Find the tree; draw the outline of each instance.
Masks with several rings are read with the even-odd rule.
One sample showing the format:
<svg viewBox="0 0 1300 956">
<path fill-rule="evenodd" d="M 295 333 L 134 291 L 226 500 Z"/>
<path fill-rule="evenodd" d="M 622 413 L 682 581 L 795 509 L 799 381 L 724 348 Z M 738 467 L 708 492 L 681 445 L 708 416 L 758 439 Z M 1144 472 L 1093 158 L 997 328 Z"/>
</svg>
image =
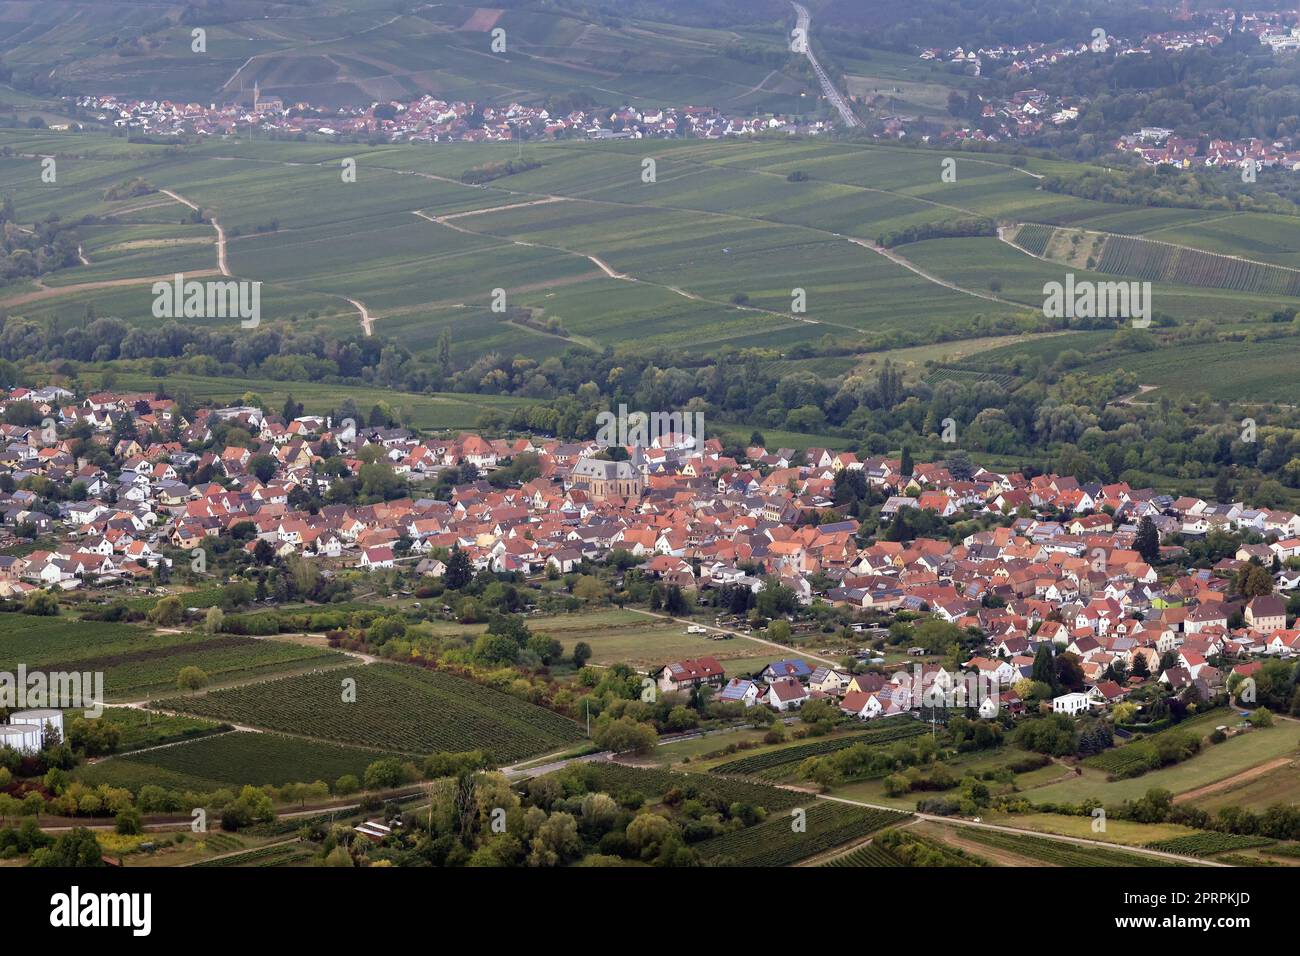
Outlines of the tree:
<svg viewBox="0 0 1300 956">
<path fill-rule="evenodd" d="M 147 619 L 152 623 L 162 626 L 174 626 L 183 620 L 183 607 L 178 596 L 169 596 L 159 600 L 147 614 Z"/>
<path fill-rule="evenodd" d="M 275 458 L 266 454 L 258 454 L 249 459 L 247 470 L 261 482 L 265 484 L 275 475 L 279 464 Z"/>
<path fill-rule="evenodd" d="M 102 856 L 102 851 L 94 833 L 87 828 L 79 827 L 58 837 L 52 845 L 35 851 L 32 855 L 32 865 L 36 867 L 81 868 L 100 867 L 105 866 Z"/>
<path fill-rule="evenodd" d="M 1132 675 L 1144 680 L 1150 677 L 1150 668 L 1145 654 L 1138 653 L 1133 655 L 1132 666 Z"/>
<path fill-rule="evenodd" d="M 1051 688 L 1053 693 L 1059 688 L 1054 650 L 1051 644 L 1046 642 L 1039 645 L 1035 655 L 1031 673 L 1031 681 L 1045 684 Z"/>
<path fill-rule="evenodd" d="M 183 692 L 197 691 L 207 685 L 209 678 L 205 671 L 194 665 L 187 665 L 178 671 L 177 683 L 178 689 Z"/>
<path fill-rule="evenodd" d="M 592 647 L 586 642 L 580 641 L 575 644 L 572 654 L 572 657 L 575 668 L 581 669 L 592 656 Z"/>
<path fill-rule="evenodd" d="M 1149 516 L 1144 516 L 1140 521 L 1134 544 L 1134 548 L 1147 564 L 1154 565 L 1159 561 L 1159 536 L 1154 524 Z"/>
<path fill-rule="evenodd" d="M 657 744 L 658 736 L 653 724 L 637 722 L 631 717 L 612 718 L 603 715 L 598 721 L 593 734 L 593 741 L 597 747 L 619 753 L 626 752 L 647 753 L 653 750 Z"/>
<path fill-rule="evenodd" d="M 42 590 L 31 592 L 25 601 L 22 609 L 23 613 L 38 616 L 56 616 L 59 612 L 59 606 L 57 597 L 53 593 Z"/>
<path fill-rule="evenodd" d="M 220 633 L 222 629 L 224 621 L 224 613 L 219 606 L 214 606 L 209 608 L 205 615 L 204 624 L 203 628 L 205 633 L 211 635 Z"/>
<path fill-rule="evenodd" d="M 1237 588 L 1240 594 L 1248 598 L 1272 594 L 1273 589 L 1273 580 L 1269 570 L 1252 560 L 1237 573 Z"/>
<path fill-rule="evenodd" d="M 910 448 L 904 446 L 901 453 L 900 474 L 904 477 L 909 477 L 913 474 L 914 468 L 914 464 Z"/>
<path fill-rule="evenodd" d="M 464 588 L 470 581 L 474 575 L 469 558 L 457 543 L 452 549 L 448 558 L 445 579 L 446 587 L 452 590 L 459 590 Z"/>
</svg>

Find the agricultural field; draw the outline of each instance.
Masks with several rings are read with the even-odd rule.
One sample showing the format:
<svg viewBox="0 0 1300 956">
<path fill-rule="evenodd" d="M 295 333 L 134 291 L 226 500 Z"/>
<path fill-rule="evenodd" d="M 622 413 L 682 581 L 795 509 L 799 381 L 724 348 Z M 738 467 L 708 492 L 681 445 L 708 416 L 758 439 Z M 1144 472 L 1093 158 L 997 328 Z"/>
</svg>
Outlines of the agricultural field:
<svg viewBox="0 0 1300 956">
<path fill-rule="evenodd" d="M 315 856 L 317 851 L 313 845 L 296 841 L 282 843 L 275 843 L 241 852 L 232 853 L 192 864 L 197 867 L 207 867 L 224 868 L 302 866 Z"/>
<path fill-rule="evenodd" d="M 1139 798 L 1151 788 L 1167 789 L 1175 795 L 1234 777 L 1256 766 L 1296 752 L 1297 740 L 1294 725 L 1280 723 L 1272 727 L 1256 729 L 1235 735 L 1219 745 L 1204 745 L 1201 752 L 1187 760 L 1129 779 L 1109 781 L 1107 772 L 1084 766 L 1082 775 L 1066 782 L 1028 790 L 1024 795 L 1033 803 L 1063 802 L 1076 804 L 1087 799 L 1097 799 L 1108 805 Z"/>
<path fill-rule="evenodd" d="M 121 730 L 117 752 L 122 753 L 197 738 L 220 732 L 223 728 L 220 723 L 181 715 L 158 714 L 142 709 L 114 707 L 107 707 L 100 719 L 115 725 Z M 73 717 L 81 715 L 78 711 L 65 715 L 65 723 Z"/>
<path fill-rule="evenodd" d="M 793 816 L 786 814 L 774 815 L 763 823 L 708 839 L 695 846 L 702 857 L 715 865 L 746 866 L 785 866 L 865 836 L 878 829 L 902 821 L 908 814 L 861 807 L 819 799 L 804 809 L 806 830 L 800 831 L 792 826 Z"/>
<path fill-rule="evenodd" d="M 1300 339 L 1282 338 L 1276 340 L 1256 342 L 1181 344 L 1163 347 L 1152 352 L 1101 360 L 1086 367 L 1090 373 L 1109 372 L 1121 367 L 1133 371 L 1141 383 L 1157 387 L 1144 398 L 1155 402 L 1166 395 L 1175 400 L 1208 395 L 1211 399 L 1248 403 L 1300 403 L 1300 383 L 1294 373 L 1300 354 Z M 1185 374 L 1190 367 L 1198 370 L 1195 376 Z"/>
<path fill-rule="evenodd" d="M 780 811 L 795 806 L 806 799 L 807 795 L 756 782 L 717 777 L 696 773 L 680 773 L 603 761 L 594 761 L 580 765 L 582 774 L 591 784 L 590 789 L 600 790 L 616 796 L 620 794 L 635 794 L 646 800 L 655 800 L 670 789 L 678 788 L 688 795 L 696 794 L 730 803 L 740 801 L 772 811 Z"/>
<path fill-rule="evenodd" d="M 1198 857 L 1209 857 L 1220 853 L 1253 849 L 1272 845 L 1275 841 L 1265 837 L 1249 836 L 1209 831 L 1183 837 L 1147 844 L 1152 849 Z"/>
<path fill-rule="evenodd" d="M 377 748 L 413 756 L 446 751 L 482 750 L 494 761 L 504 763 L 552 750 L 582 738 L 577 724 L 550 711 L 495 690 L 443 673 L 396 665 L 376 664 L 292 677 L 270 682 L 215 691 L 202 696 L 163 700 L 157 704 L 161 708 L 328 741 Z M 355 702 L 344 702 L 342 689 L 346 680 L 355 681 Z"/>
<path fill-rule="evenodd" d="M 627 610 L 610 609 L 555 616 L 533 616 L 528 619 L 529 629 L 560 641 L 568 654 L 577 642 L 586 642 L 592 649 L 591 663 L 601 666 L 623 663 L 644 671 L 676 659 L 709 656 L 716 658 L 723 666 L 728 678 L 755 671 L 781 656 L 777 649 L 742 637 L 714 640 L 705 635 L 685 633 L 688 625 Z M 456 625 L 442 630 L 457 633 L 478 633 L 485 627 Z"/>
<path fill-rule="evenodd" d="M 216 268 L 215 229 L 185 220 L 190 210 L 160 192 L 125 200 L 105 200 L 105 191 L 132 175 L 193 201 L 225 228 L 228 263 L 237 277 L 262 281 L 264 320 L 344 334 L 362 329 L 359 308 L 366 308 L 374 329 L 428 359 L 449 331 L 453 360 L 463 364 L 494 350 L 542 360 L 570 348 L 763 346 L 777 351 L 830 334 L 842 344 L 874 349 L 937 331 L 977 342 L 974 349 L 1007 347 L 1005 338 L 983 334 L 992 320 L 1035 323 L 1045 281 L 1060 280 L 1061 264 L 1038 260 L 995 238 L 923 240 L 898 246 L 887 259 L 870 246 L 886 233 L 966 216 L 1031 222 L 1019 231 L 1026 248 L 1045 250 L 1059 226 L 1122 228 L 1132 209 L 1048 193 L 1004 156 L 959 156 L 957 183 L 940 183 L 935 152 L 891 146 L 821 142 L 538 143 L 509 147 L 509 156 L 539 165 L 477 187 L 460 182 L 464 170 L 503 158 L 503 149 L 490 144 L 384 145 L 227 141 L 163 148 L 82 134 L 73 153 L 57 133 L 9 130 L 0 139 L 15 155 L 0 159 L 0 172 L 21 183 L 34 154 L 49 150 L 62 156 L 59 189 L 18 189 L 15 199 L 20 218 L 98 216 L 84 238 L 89 263 L 0 290 L 0 306 L 25 319 L 67 327 L 85 321 L 87 308 L 151 328 L 152 278 Z M 1160 285 L 1158 309 L 1181 320 L 1241 321 L 1247 310 L 1266 314 L 1288 301 L 1290 271 L 1185 249 Z M 316 412 L 348 390 L 314 384 L 222 381 L 187 366 L 169 371 L 168 384 L 202 398 L 215 388 L 254 391 L 273 402 L 289 391 Z M 450 394 L 391 398 L 420 427 L 467 428 L 477 418 L 474 405 Z M 559 332 L 488 308 L 495 287 L 538 321 L 560 320 Z M 822 374 L 841 374 L 857 361 L 849 355 L 806 360 Z M 337 164 L 349 155 L 357 161 L 358 181 L 341 187 Z M 654 183 L 639 180 L 647 148 L 658 165 Z M 129 384 L 152 388 L 159 379 L 142 364 Z M 1196 226 L 1178 210 L 1159 221 L 1171 229 Z M 805 289 L 807 313 L 791 313 L 792 289 Z M 1179 248 L 1112 235 L 1108 241 L 1166 250 Z M 969 357 L 935 378 L 966 379 Z M 1105 278 L 1104 265 L 1085 277 Z"/>
<path fill-rule="evenodd" d="M 869 842 L 847 853 L 835 857 L 820 864 L 825 867 L 844 868 L 867 867 L 901 867 L 905 865 L 876 842 Z"/>
<path fill-rule="evenodd" d="M 1269 763 L 1260 765 L 1201 791 L 1184 794 L 1183 798 L 1200 808 L 1212 813 L 1227 805 L 1259 812 L 1277 804 L 1293 805 L 1300 801 L 1300 762 L 1283 757 Z"/>
<path fill-rule="evenodd" d="M 222 788 L 235 788 L 247 784 L 258 786 L 323 781 L 331 785 L 346 773 L 361 779 L 368 764 L 393 754 L 268 733 L 230 732 L 193 741 L 107 758 L 77 769 L 76 778 L 93 785 L 106 784 L 136 790 L 142 785 L 153 784 L 181 791 L 208 792 Z"/>
<path fill-rule="evenodd" d="M 1100 847 L 1088 846 L 1052 839 L 977 827 L 964 827 L 960 829 L 960 839 L 1028 858 L 1038 865 L 1081 867 L 1118 867 L 1177 866 L 1181 864 L 1153 856 Z M 1165 849 L 1160 844 L 1152 844 L 1153 849 Z"/>
<path fill-rule="evenodd" d="M 0 615 L 0 666 L 13 672 L 21 661 L 30 670 L 38 669 L 104 674 L 104 691 L 108 702 L 130 700 L 174 688 L 180 668 L 197 665 L 215 683 L 258 678 L 282 672 L 343 662 L 346 658 L 336 652 L 275 641 L 266 641 L 232 635 L 159 633 L 133 625 L 99 622 L 82 622 L 66 617 L 36 618 L 20 614 Z"/>
<path fill-rule="evenodd" d="M 820 756 L 836 752 L 857 744 L 884 745 L 924 734 L 928 731 L 922 723 L 909 717 L 903 717 L 888 726 L 879 726 L 861 733 L 852 733 L 768 749 L 711 766 L 710 772 L 723 775 L 744 776 L 755 776 L 766 779 L 779 779 L 789 776 L 801 762 L 809 757 Z"/>
</svg>

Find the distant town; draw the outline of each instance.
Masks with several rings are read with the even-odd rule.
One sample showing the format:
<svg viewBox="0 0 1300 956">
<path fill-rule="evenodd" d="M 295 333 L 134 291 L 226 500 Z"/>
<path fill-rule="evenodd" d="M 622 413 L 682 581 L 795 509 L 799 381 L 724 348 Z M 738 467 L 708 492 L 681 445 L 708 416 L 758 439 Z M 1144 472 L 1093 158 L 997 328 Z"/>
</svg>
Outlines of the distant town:
<svg viewBox="0 0 1300 956">
<path fill-rule="evenodd" d="M 328 137 L 376 138 L 396 143 L 494 142 L 556 138 L 627 139 L 685 136 L 712 139 L 779 132 L 813 135 L 830 130 L 830 122 L 769 115 L 729 115 L 711 107 L 615 108 L 577 109 L 554 115 L 544 108 L 513 103 L 504 107 L 443 100 L 429 95 L 407 102 L 385 102 L 363 107 L 324 109 L 303 102 L 288 104 L 255 88 L 242 102 L 222 105 L 122 98 L 110 95 L 79 96 L 74 104 L 97 120 L 133 134 L 163 137 L 234 135 L 240 133 L 292 136 L 312 134 Z"/>
</svg>

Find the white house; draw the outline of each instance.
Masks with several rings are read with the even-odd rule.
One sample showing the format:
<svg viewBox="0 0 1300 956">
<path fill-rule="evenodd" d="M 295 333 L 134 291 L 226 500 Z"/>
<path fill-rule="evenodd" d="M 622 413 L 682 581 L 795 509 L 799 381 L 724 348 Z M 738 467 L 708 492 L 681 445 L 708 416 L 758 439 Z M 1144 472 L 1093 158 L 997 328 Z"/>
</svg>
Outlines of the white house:
<svg viewBox="0 0 1300 956">
<path fill-rule="evenodd" d="M 1085 693 L 1072 692 L 1054 698 L 1052 702 L 1053 713 L 1063 713 L 1072 716 L 1088 712 L 1090 708 L 1090 697 Z"/>
</svg>

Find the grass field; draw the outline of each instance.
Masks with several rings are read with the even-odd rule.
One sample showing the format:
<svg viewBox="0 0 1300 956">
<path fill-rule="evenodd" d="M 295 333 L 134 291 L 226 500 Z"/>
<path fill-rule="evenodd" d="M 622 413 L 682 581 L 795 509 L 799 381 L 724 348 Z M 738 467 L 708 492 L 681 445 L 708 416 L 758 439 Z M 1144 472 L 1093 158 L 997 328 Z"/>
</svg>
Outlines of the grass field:
<svg viewBox="0 0 1300 956">
<path fill-rule="evenodd" d="M 687 625 L 626 610 L 611 609 L 571 615 L 529 618 L 530 630 L 558 639 L 568 653 L 577 642 L 586 642 L 593 650 L 592 663 L 599 665 L 622 663 L 644 670 L 678 659 L 711 656 L 721 662 L 728 677 L 757 670 L 781 657 L 780 650 L 742 637 L 714 641 L 702 635 L 685 633 Z M 456 626 L 457 632 L 464 632 L 467 628 Z"/>
<path fill-rule="evenodd" d="M 1261 763 L 1296 752 L 1299 739 L 1296 723 L 1280 722 L 1273 727 L 1254 730 L 1230 738 L 1222 744 L 1203 747 L 1202 751 L 1191 759 L 1132 778 L 1107 782 L 1105 771 L 1085 767 L 1081 776 L 1069 781 L 1025 791 L 1031 802 L 1059 802 L 1078 803 L 1086 799 L 1098 799 L 1109 805 L 1140 797 L 1152 788 L 1166 789 L 1176 795 L 1233 776 Z"/>
<path fill-rule="evenodd" d="M 487 687 L 446 674 L 397 665 L 378 664 L 297 676 L 260 684 L 220 690 L 201 696 L 159 701 L 162 708 L 329 741 L 417 755 L 446 751 L 483 750 L 491 759 L 504 763 L 552 750 L 581 738 L 578 726 L 564 717 Z M 354 681 L 355 700 L 345 701 L 344 681 Z"/>
</svg>

